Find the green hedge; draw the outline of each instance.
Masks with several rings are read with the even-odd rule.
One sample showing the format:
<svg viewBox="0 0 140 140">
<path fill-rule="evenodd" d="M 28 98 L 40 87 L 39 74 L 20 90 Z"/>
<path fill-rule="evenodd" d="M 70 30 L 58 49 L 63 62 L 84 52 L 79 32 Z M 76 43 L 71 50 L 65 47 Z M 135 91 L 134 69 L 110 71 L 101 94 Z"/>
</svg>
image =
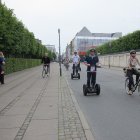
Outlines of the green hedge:
<svg viewBox="0 0 140 140">
<path fill-rule="evenodd" d="M 136 31 L 132 33 L 120 38 L 116 40 L 111 42 L 111 46 L 110 47 L 110 43 L 107 43 L 98 47 L 97 50 L 101 55 L 103 54 L 116 53 L 120 52 L 129 51 L 133 49 L 138 50 L 136 49 L 140 49 L 140 31 Z"/>
<path fill-rule="evenodd" d="M 29 68 L 37 66 L 41 64 L 41 60 L 39 59 L 30 59 L 16 58 L 6 58 L 5 71 L 6 75 L 7 74 L 14 72 L 23 70 Z"/>
<path fill-rule="evenodd" d="M 8 8 L 5 4 L 0 4 L 0 51 L 2 51 L 6 57 L 10 57 L 34 58 L 42 58 L 42 55 L 43 57 L 46 51 L 48 53 L 50 58 L 53 59 L 57 58 L 56 57 L 56 55 L 52 52 L 47 49 L 41 42 L 40 40 L 36 39 L 33 32 L 30 32 L 26 27 L 23 22 L 18 19 L 15 15 L 13 10 Z"/>
</svg>

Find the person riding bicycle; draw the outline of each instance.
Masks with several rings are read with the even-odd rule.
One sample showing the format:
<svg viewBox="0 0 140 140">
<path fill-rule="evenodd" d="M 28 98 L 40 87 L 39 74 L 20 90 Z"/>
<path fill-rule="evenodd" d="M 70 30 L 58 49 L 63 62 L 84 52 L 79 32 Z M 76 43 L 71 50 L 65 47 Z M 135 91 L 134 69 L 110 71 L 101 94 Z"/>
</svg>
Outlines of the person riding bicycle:
<svg viewBox="0 0 140 140">
<path fill-rule="evenodd" d="M 43 67 L 47 67 L 47 72 L 50 72 L 50 59 L 47 52 L 46 54 L 45 52 L 45 55 L 42 59 L 41 63 L 43 63 Z"/>
<path fill-rule="evenodd" d="M 76 74 L 78 74 L 78 64 L 80 63 L 80 59 L 79 55 L 78 55 L 76 50 L 75 49 L 74 54 L 72 58 L 73 66 L 73 75 L 75 75 L 75 71 L 76 69 Z"/>
<path fill-rule="evenodd" d="M 96 82 L 96 71 L 97 67 L 96 66 L 99 61 L 98 56 L 96 54 L 96 50 L 94 49 L 90 49 L 90 53 L 89 56 L 86 57 L 84 63 L 87 67 L 87 86 L 89 89 L 91 85 L 90 84 L 90 80 L 92 84 L 92 86 L 95 86 Z"/>
<path fill-rule="evenodd" d="M 131 95 L 132 93 L 132 89 L 134 85 L 133 75 L 136 75 L 136 84 L 138 82 L 140 75 L 140 73 L 136 67 L 138 64 L 140 67 L 140 63 L 137 57 L 136 56 L 136 51 L 135 50 L 131 50 L 130 53 L 130 57 L 128 61 L 128 64 L 127 75 L 129 79 L 129 89 L 128 94 Z"/>
</svg>

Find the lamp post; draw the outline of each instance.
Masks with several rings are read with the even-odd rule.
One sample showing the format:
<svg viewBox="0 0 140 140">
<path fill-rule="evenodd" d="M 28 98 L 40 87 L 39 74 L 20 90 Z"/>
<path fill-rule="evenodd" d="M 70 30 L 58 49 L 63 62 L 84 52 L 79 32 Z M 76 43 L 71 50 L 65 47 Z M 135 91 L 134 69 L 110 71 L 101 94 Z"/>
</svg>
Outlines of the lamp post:
<svg viewBox="0 0 140 140">
<path fill-rule="evenodd" d="M 59 60 L 60 72 L 60 76 L 62 76 L 61 61 L 61 55 L 60 42 L 60 29 L 58 29 L 59 41 Z"/>
<path fill-rule="evenodd" d="M 111 45 L 112 45 L 110 40 L 109 45 L 110 52 L 111 54 Z M 111 33 L 111 39 L 113 37 L 115 33 Z M 110 55 L 109 56 L 109 69 L 110 67 Z"/>
</svg>

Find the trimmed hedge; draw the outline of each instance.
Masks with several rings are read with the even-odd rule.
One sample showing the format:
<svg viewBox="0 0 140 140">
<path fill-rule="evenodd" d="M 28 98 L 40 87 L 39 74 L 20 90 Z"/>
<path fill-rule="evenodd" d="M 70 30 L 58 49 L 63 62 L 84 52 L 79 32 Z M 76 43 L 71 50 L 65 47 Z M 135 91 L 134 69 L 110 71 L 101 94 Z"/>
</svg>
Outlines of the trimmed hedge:
<svg viewBox="0 0 140 140">
<path fill-rule="evenodd" d="M 23 70 L 29 68 L 33 67 L 38 66 L 41 64 L 41 60 L 39 59 L 30 59 L 16 58 L 6 58 L 5 73 L 8 74 L 14 72 Z"/>
<path fill-rule="evenodd" d="M 54 53 L 49 50 L 34 36 L 34 33 L 30 32 L 25 26 L 23 22 L 18 19 L 15 15 L 12 9 L 6 8 L 8 7 L 4 4 L 0 4 L 0 51 L 2 51 L 4 53 L 5 57 L 9 57 L 32 58 L 42 58 L 46 52 L 48 53 L 50 58 L 53 59 L 57 58 L 56 57 L 55 53 Z"/>
<path fill-rule="evenodd" d="M 110 43 L 107 43 L 98 47 L 97 50 L 101 55 L 105 54 L 116 53 L 120 52 L 129 51 L 133 49 L 138 50 L 136 49 L 140 49 L 140 31 L 136 31 L 132 33 L 122 37 L 116 40 L 111 42 L 111 46 L 110 47 Z"/>
</svg>

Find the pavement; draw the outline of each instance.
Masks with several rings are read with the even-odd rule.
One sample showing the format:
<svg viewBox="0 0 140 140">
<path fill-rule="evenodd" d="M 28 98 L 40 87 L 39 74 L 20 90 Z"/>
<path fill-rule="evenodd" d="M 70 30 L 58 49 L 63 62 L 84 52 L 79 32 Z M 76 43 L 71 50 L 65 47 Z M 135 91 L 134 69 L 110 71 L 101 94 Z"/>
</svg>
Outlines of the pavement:
<svg viewBox="0 0 140 140">
<path fill-rule="evenodd" d="M 81 109 L 80 108 L 72 90 L 69 85 L 64 73 L 61 78 L 59 75 L 59 67 L 58 63 L 51 63 L 51 71 L 50 75 L 46 78 L 42 78 L 41 75 L 42 68 L 41 66 L 14 73 L 6 76 L 4 85 L 0 85 L 0 140 L 94 140 L 94 137 L 87 122 Z"/>
</svg>

